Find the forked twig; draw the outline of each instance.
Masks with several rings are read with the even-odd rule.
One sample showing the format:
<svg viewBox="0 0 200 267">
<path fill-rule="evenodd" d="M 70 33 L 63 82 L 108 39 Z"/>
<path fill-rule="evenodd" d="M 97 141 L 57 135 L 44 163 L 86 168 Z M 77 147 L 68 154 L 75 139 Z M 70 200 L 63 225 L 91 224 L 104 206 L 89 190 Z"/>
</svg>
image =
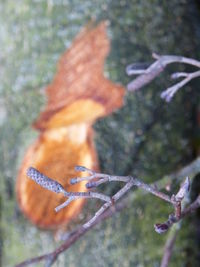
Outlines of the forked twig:
<svg viewBox="0 0 200 267">
<path fill-rule="evenodd" d="M 39 261 L 44 261 L 50 265 L 48 266 L 52 266 L 52 265 L 60 254 L 65 251 L 91 229 L 96 225 L 106 219 L 110 217 L 115 213 L 120 211 L 126 207 L 129 202 L 128 199 L 123 199 L 115 203 L 114 207 L 107 208 L 103 213 L 96 217 L 96 218 L 88 227 L 80 226 L 65 237 L 63 243 L 58 248 L 51 252 L 43 255 L 26 260 L 20 263 L 15 267 L 22 267 L 27 266 L 31 264 L 41 262 Z M 189 175 L 193 178 L 200 170 L 200 158 L 197 158 L 196 160 L 184 168 L 177 172 L 170 175 L 164 177 L 156 183 L 158 188 L 164 188 L 169 181 L 177 180 L 181 181 L 182 177 Z M 200 201 L 197 200 L 182 212 L 186 215 L 185 216 L 191 213 L 200 206 Z M 103 178 L 101 179 L 110 180 L 109 175 L 102 174 Z M 138 191 L 137 196 L 141 196 L 141 193 L 148 191 Z M 130 197 L 135 196 L 135 192 L 134 195 L 130 195 Z M 94 173 L 90 174 L 94 176 Z M 116 176 L 111 176 L 114 177 Z M 72 181 L 73 183 L 73 178 Z"/>
<path fill-rule="evenodd" d="M 94 198 L 102 200 L 100 201 L 110 202 L 110 197 L 107 196 L 103 194 L 94 192 L 68 192 L 64 189 L 62 185 L 56 181 L 48 177 L 41 173 L 36 169 L 32 167 L 30 167 L 27 171 L 27 176 L 33 180 L 38 184 L 44 188 L 50 191 L 57 193 L 63 193 L 65 197 L 69 198 L 66 201 L 57 207 L 55 207 L 55 211 L 59 212 L 58 211 L 67 206 L 73 201 L 80 198 Z"/>
<path fill-rule="evenodd" d="M 66 250 L 90 229 L 103 220 L 109 217 L 114 213 L 123 209 L 127 204 L 123 201 L 116 203 L 134 186 L 138 187 L 152 194 L 171 204 L 174 208 L 174 213 L 169 215 L 167 222 L 156 224 L 154 225 L 156 232 L 161 233 L 165 232 L 175 223 L 179 222 L 181 219 L 190 214 L 195 210 L 200 207 L 200 196 L 198 196 L 196 200 L 182 211 L 182 201 L 188 193 L 190 185 L 189 178 L 186 178 L 185 182 L 182 184 L 177 194 L 170 196 L 158 190 L 158 189 L 151 185 L 146 184 L 137 178 L 132 176 L 117 176 L 99 173 L 97 173 L 91 170 L 81 166 L 77 166 L 76 171 L 87 171 L 90 175 L 86 177 L 79 177 L 71 179 L 71 184 L 75 184 L 83 181 L 87 181 L 86 185 L 87 189 L 97 188 L 101 184 L 109 182 L 124 182 L 125 184 L 116 194 L 111 197 L 100 193 L 90 191 L 88 192 L 67 192 L 61 184 L 42 174 L 37 170 L 31 167 L 27 173 L 28 176 L 41 186 L 55 193 L 62 193 L 68 199 L 59 206 L 54 208 L 57 212 L 67 206 L 74 200 L 82 198 L 95 198 L 104 202 L 104 203 L 91 219 L 68 236 L 64 243 L 52 252 L 44 255 L 27 260 L 15 266 L 17 267 L 21 267 L 44 260 L 46 261 L 46 266 L 51 266 L 62 252 Z M 180 56 L 175 56 L 169 55 L 161 56 L 154 53 L 152 57 L 156 60 L 152 64 L 146 63 L 136 63 L 128 66 L 126 71 L 128 75 L 139 75 L 136 79 L 129 83 L 127 87 L 129 91 L 135 91 L 149 83 L 161 73 L 169 64 L 176 63 L 182 63 L 191 65 L 200 69 L 200 62 L 193 59 Z M 161 93 L 162 98 L 169 102 L 177 91 L 186 84 L 195 78 L 200 77 L 200 70 L 191 73 L 179 72 L 172 74 L 172 79 L 178 79 L 182 78 L 184 79 Z M 165 256 L 168 262 L 172 251 L 173 245 L 175 241 L 175 236 L 167 243 Z M 188 173 L 188 167 L 182 170 L 182 174 Z M 198 169 L 199 157 L 194 165 Z M 170 180 L 174 180 L 174 175 L 166 177 Z M 163 267 L 168 265 L 162 265 Z"/>
<path fill-rule="evenodd" d="M 109 208 L 113 205 L 134 186 L 142 189 L 148 192 L 173 205 L 175 212 L 169 216 L 168 220 L 164 223 L 154 225 L 156 232 L 162 233 L 169 229 L 173 223 L 179 221 L 182 215 L 181 212 L 181 202 L 189 191 L 190 186 L 190 182 L 188 177 L 186 178 L 184 183 L 181 186 L 177 194 L 170 196 L 160 191 L 156 188 L 143 182 L 139 179 L 135 177 L 131 176 L 119 176 L 97 173 L 85 167 L 81 166 L 76 166 L 75 169 L 77 171 L 88 172 L 91 176 L 82 177 L 78 177 L 71 179 L 71 184 L 75 184 L 84 181 L 89 181 L 86 185 L 87 188 L 95 188 L 101 184 L 109 182 L 124 182 L 125 184 L 114 196 L 110 197 L 100 193 L 94 192 L 67 192 L 61 184 L 40 173 L 39 171 L 32 167 L 28 168 L 27 175 L 34 181 L 44 188 L 56 193 L 63 193 L 68 199 L 63 203 L 54 209 L 57 211 L 57 212 L 67 206 L 73 201 L 77 199 L 84 198 L 95 198 L 105 202 L 102 206 L 88 222 L 83 225 L 83 227 L 87 228 L 102 214 Z"/>
<path fill-rule="evenodd" d="M 144 86 L 149 83 L 154 79 L 170 64 L 174 63 L 178 63 L 187 64 L 196 67 L 200 69 L 200 61 L 189 58 L 184 57 L 180 56 L 168 55 L 161 56 L 153 52 L 152 57 L 157 60 L 151 64 L 135 63 L 127 66 L 126 71 L 128 76 L 135 75 L 140 75 L 126 86 L 129 91 L 134 91 L 138 90 Z M 168 88 L 161 93 L 161 98 L 165 99 L 168 102 L 170 102 L 176 92 L 182 87 L 193 79 L 199 77 L 200 77 L 200 70 L 198 70 L 192 73 L 178 72 L 171 75 L 172 79 L 184 78 L 183 80 L 172 86 Z"/>
</svg>

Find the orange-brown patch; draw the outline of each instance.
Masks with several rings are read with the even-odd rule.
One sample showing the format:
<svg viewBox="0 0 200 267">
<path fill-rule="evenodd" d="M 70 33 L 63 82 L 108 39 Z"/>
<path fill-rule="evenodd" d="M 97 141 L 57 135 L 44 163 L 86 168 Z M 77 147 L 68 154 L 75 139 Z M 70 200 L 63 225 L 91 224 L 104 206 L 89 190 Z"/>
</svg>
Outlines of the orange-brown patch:
<svg viewBox="0 0 200 267">
<path fill-rule="evenodd" d="M 40 131 L 38 139 L 31 145 L 26 153 L 19 172 L 17 180 L 17 195 L 21 208 L 29 219 L 38 226 L 44 228 L 57 228 L 69 222 L 75 215 L 79 213 L 84 202 L 82 199 L 74 201 L 68 206 L 56 213 L 54 208 L 66 200 L 61 194 L 56 194 L 41 187 L 27 177 L 26 171 L 31 165 L 44 174 L 62 184 L 67 191 L 86 191 L 85 182 L 70 186 L 69 179 L 73 177 L 85 175 L 85 173 L 78 173 L 73 170 L 76 165 L 82 165 L 94 170 L 98 168 L 98 162 L 95 148 L 93 142 L 93 135 L 92 124 L 100 117 L 106 116 L 114 110 L 122 106 L 123 102 L 124 90 L 122 87 L 113 83 L 104 77 L 103 72 L 105 58 L 109 51 L 109 40 L 106 34 L 106 23 L 101 23 L 96 28 L 83 30 L 74 41 L 70 49 L 64 53 L 59 61 L 57 72 L 52 82 L 46 89 L 47 97 L 47 105 L 34 124 L 35 128 Z"/>
</svg>

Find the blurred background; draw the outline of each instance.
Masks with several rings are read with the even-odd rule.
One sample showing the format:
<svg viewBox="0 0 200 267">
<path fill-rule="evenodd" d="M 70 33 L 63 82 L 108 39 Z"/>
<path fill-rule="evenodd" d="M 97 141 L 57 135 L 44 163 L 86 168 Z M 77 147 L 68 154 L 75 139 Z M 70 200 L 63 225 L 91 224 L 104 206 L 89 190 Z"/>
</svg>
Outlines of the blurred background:
<svg viewBox="0 0 200 267">
<path fill-rule="evenodd" d="M 6 1 L 0 0 L 0 169 L 0 214 L 1 218 L 0 253 L 2 266 L 12 266 L 27 258 L 50 252 L 60 244 L 55 240 L 52 232 L 39 230 L 26 219 L 21 212 L 16 201 L 15 186 L 17 173 L 25 152 L 28 147 L 39 134 L 31 128 L 32 122 L 37 118 L 46 101 L 44 90 L 45 86 L 50 83 L 55 73 L 57 60 L 68 47 L 81 28 L 92 20 L 98 21 L 109 20 L 108 34 L 111 40 L 111 51 L 105 65 L 105 74 L 108 78 L 125 86 L 130 80 L 125 73 L 125 67 L 132 62 L 152 61 L 151 52 L 162 54 L 177 54 L 200 59 L 200 6 L 198 1 L 177 0 L 165 1 L 154 0 L 144 1 L 84 0 L 30 0 Z M 169 68 L 156 80 L 138 92 L 126 94 L 124 107 L 108 117 L 100 120 L 95 125 L 95 142 L 99 158 L 101 172 L 121 175 L 136 174 L 146 182 L 152 182 L 183 167 L 197 156 L 200 143 L 200 131 L 198 123 L 200 93 L 198 79 L 193 81 L 179 91 L 169 105 L 159 98 L 161 91 L 171 85 L 170 74 L 174 70 L 184 71 L 186 66 L 175 66 Z M 167 236 L 154 233 L 153 224 L 166 219 L 172 208 L 153 196 L 146 195 L 129 204 L 127 209 L 97 226 L 59 257 L 54 266 L 98 266 L 159 266 Z M 199 255 L 198 244 L 200 237 L 197 233 L 198 216 L 184 220 L 179 233 L 170 266 L 198 266 Z M 68 227 L 71 229 L 91 216 L 99 206 L 96 201 L 88 201 L 79 217 Z M 109 194 L 115 193 L 119 185 L 113 184 L 102 188 L 103 192 Z M 43 266 L 42 263 L 35 266 Z"/>
</svg>

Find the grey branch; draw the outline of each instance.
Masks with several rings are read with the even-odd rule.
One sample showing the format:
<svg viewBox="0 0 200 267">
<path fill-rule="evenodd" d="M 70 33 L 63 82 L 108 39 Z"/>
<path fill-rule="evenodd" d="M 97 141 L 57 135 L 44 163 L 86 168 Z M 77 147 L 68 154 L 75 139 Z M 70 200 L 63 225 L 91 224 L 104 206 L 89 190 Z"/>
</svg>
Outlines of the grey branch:
<svg viewBox="0 0 200 267">
<path fill-rule="evenodd" d="M 84 227 L 87 228 L 102 214 L 124 195 L 126 193 L 130 190 L 133 185 L 144 190 L 147 192 L 152 194 L 169 203 L 173 205 L 174 209 L 174 213 L 169 215 L 168 220 L 164 223 L 158 223 L 154 225 L 155 231 L 160 234 L 165 232 L 175 223 L 179 221 L 183 217 L 182 212 L 181 203 L 182 201 L 188 193 L 190 188 L 190 181 L 188 176 L 181 185 L 177 193 L 170 196 L 160 191 L 155 187 L 151 185 L 146 184 L 139 179 L 135 177 L 131 176 L 118 176 L 99 173 L 90 170 L 91 176 L 84 177 L 80 178 L 71 179 L 71 183 L 74 184 L 78 183 L 82 181 L 90 181 L 85 185 L 89 188 L 96 187 L 103 183 L 110 182 L 122 182 L 126 183 L 124 187 L 115 194 L 111 199 L 111 200 L 106 202 L 96 213 L 88 222 L 84 224 Z M 80 166 L 78 167 L 83 169 L 85 168 Z"/>
<path fill-rule="evenodd" d="M 126 185 L 113 196 L 111 201 L 104 204 L 96 213 L 93 217 L 93 218 L 88 221 L 88 222 L 83 225 L 84 228 L 88 228 L 97 220 L 100 215 L 101 215 L 116 202 L 124 195 L 129 191 L 134 184 L 134 182 L 130 180 Z"/>
<path fill-rule="evenodd" d="M 176 227 L 176 229 L 172 229 L 173 231 L 172 230 L 169 236 L 165 245 L 164 252 L 161 263 L 160 267 L 168 267 L 172 254 L 176 239 L 178 232 L 180 228 L 181 227 Z"/>
<path fill-rule="evenodd" d="M 74 192 L 69 194 L 71 195 L 70 197 L 68 193 L 63 195 L 68 197 L 67 201 L 66 201 L 60 205 L 55 208 L 56 213 L 57 212 L 61 210 L 63 208 L 67 206 L 73 201 L 77 199 L 84 198 L 94 198 L 99 199 L 106 202 L 111 202 L 110 197 L 107 196 L 103 194 L 94 192 Z"/>
<path fill-rule="evenodd" d="M 124 198 L 120 201 L 119 201 L 113 206 L 107 209 L 93 221 L 88 228 L 81 226 L 74 230 L 70 233 L 62 237 L 63 243 L 58 248 L 51 252 L 40 256 L 31 258 L 24 261 L 16 265 L 15 267 L 23 267 L 28 266 L 34 263 L 37 263 L 41 261 L 44 261 L 53 263 L 59 255 L 65 251 L 69 248 L 78 240 L 96 225 L 100 223 L 104 220 L 114 215 L 114 213 L 119 212 L 128 206 L 129 200 L 134 200 L 142 196 L 146 191 L 134 191 L 134 193 L 129 195 L 129 198 Z M 188 165 L 177 172 L 165 176 L 159 180 L 155 183 L 157 188 L 162 189 L 170 182 L 176 181 L 181 182 L 184 177 L 189 176 L 192 178 L 198 173 L 200 172 L 200 158 L 198 157 L 197 159 Z M 183 211 L 182 215 L 188 215 L 195 211 L 200 205 L 200 197 L 191 205 Z"/>
<path fill-rule="evenodd" d="M 78 199 L 79 198 L 94 198 L 102 200 L 100 201 L 110 202 L 110 197 L 107 196 L 103 194 L 94 192 L 68 192 L 64 189 L 62 185 L 56 181 L 46 176 L 40 172 L 36 169 L 32 167 L 30 167 L 27 171 L 27 176 L 33 180 L 38 184 L 44 188 L 55 193 L 63 193 L 65 197 L 69 198 L 66 201 L 57 207 L 55 209 L 56 212 L 60 210 L 68 205 L 74 200 Z M 75 170 L 80 171 L 78 168 Z M 91 170 L 90 173 L 92 172 Z"/>
<path fill-rule="evenodd" d="M 184 198 L 188 193 L 190 189 L 190 181 L 189 177 L 186 177 L 185 181 L 182 183 L 178 192 L 175 196 L 176 201 L 182 201 Z"/>
<path fill-rule="evenodd" d="M 200 195 L 199 195 L 194 202 L 184 209 L 181 213 L 179 217 L 177 217 L 173 214 L 170 214 L 168 219 L 167 221 L 163 223 L 159 223 L 154 225 L 155 231 L 161 234 L 162 233 L 166 232 L 173 224 L 178 222 L 182 219 L 188 215 L 192 214 L 196 209 L 200 207 Z"/>
<path fill-rule="evenodd" d="M 164 193 L 157 190 L 154 186 L 146 184 L 144 182 L 137 178 L 132 176 L 122 176 L 110 175 L 106 174 L 98 173 L 93 172 L 93 175 L 89 177 L 76 178 L 76 180 L 73 178 L 71 181 L 72 185 L 81 181 L 95 180 L 96 181 L 91 181 L 85 185 L 89 188 L 100 186 L 98 185 L 108 182 L 126 182 L 124 183 L 132 182 L 134 186 L 136 186 L 160 198 L 172 204 L 174 204 L 174 202 L 171 198 L 171 197 Z"/>
<path fill-rule="evenodd" d="M 200 71 L 195 71 L 197 72 L 189 73 L 188 72 L 187 76 L 185 72 L 185 77 L 187 77 L 180 82 L 174 85 L 161 93 L 161 98 L 165 99 L 168 102 L 170 102 L 176 92 L 182 87 L 193 79 L 200 76 Z M 183 74 L 182 72 L 182 77 L 184 77 Z M 175 74 L 178 76 L 178 73 Z M 180 75 L 179 76 L 180 78 Z"/>
<path fill-rule="evenodd" d="M 175 212 L 169 216 L 169 219 L 165 223 L 159 224 L 154 224 L 155 232 L 162 233 L 168 230 L 174 222 L 177 222 L 181 217 L 181 202 L 189 190 L 190 184 L 188 176 L 185 181 L 181 186 L 177 194 L 170 196 L 160 191 L 155 187 L 151 185 L 146 184 L 138 178 L 131 176 L 118 176 L 99 173 L 82 166 L 76 166 L 75 169 L 77 171 L 86 171 L 92 175 L 80 178 L 78 177 L 71 179 L 71 183 L 74 184 L 84 181 L 89 181 L 89 183 L 85 185 L 90 188 L 92 187 L 96 187 L 103 183 L 110 182 L 124 182 L 125 186 L 117 192 L 114 196 L 110 197 L 100 193 L 94 192 L 66 192 L 62 185 L 55 181 L 42 174 L 37 170 L 31 167 L 28 169 L 27 174 L 33 180 L 46 189 L 47 189 L 56 193 L 63 193 L 68 199 L 63 203 L 57 207 L 55 207 L 56 213 L 62 209 L 67 206 L 73 201 L 77 199 L 84 198 L 95 198 L 105 202 L 105 203 L 88 222 L 84 224 L 84 227 L 87 228 L 102 214 L 109 208 L 113 205 L 134 186 L 142 189 L 173 205 Z"/>
<path fill-rule="evenodd" d="M 140 75 L 126 86 L 129 91 L 134 91 L 138 90 L 153 80 L 170 64 L 175 63 L 179 63 L 188 64 L 198 68 L 199 69 L 200 67 L 200 61 L 195 60 L 193 59 L 180 56 L 168 55 L 161 56 L 154 53 L 153 54 L 153 58 L 157 60 L 150 65 L 145 65 L 141 63 L 136 63 L 129 65 L 126 69 L 127 75 L 131 76 L 132 75 Z M 190 73 L 179 72 L 171 75 L 172 79 L 184 78 L 183 80 L 172 86 L 168 88 L 161 93 L 161 98 L 165 99 L 167 102 L 171 101 L 171 100 L 176 92 L 182 87 L 193 79 L 199 77 L 200 77 L 200 70 Z M 146 70 L 145 66 L 147 66 Z"/>
</svg>

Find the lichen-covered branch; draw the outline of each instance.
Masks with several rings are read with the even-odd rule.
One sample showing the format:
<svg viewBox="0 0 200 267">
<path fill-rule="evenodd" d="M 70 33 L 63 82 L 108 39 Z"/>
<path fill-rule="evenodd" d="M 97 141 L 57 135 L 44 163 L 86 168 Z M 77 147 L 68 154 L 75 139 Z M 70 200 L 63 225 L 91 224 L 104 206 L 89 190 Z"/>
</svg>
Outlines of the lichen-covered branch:
<svg viewBox="0 0 200 267">
<path fill-rule="evenodd" d="M 193 59 L 180 56 L 168 55 L 163 56 L 153 53 L 152 57 L 156 60 L 152 64 L 134 63 L 126 67 L 126 71 L 129 76 L 134 75 L 140 75 L 126 86 L 129 91 L 134 91 L 138 90 L 144 86 L 149 83 L 154 79 L 170 64 L 174 63 L 178 63 L 187 64 L 198 68 L 198 70 L 194 72 L 190 73 L 178 72 L 171 75 L 172 79 L 184 78 L 183 80 L 172 86 L 168 88 L 161 93 L 161 98 L 165 99 L 168 102 L 170 102 L 176 92 L 182 87 L 193 79 L 199 77 L 200 77 L 200 61 Z"/>
</svg>

